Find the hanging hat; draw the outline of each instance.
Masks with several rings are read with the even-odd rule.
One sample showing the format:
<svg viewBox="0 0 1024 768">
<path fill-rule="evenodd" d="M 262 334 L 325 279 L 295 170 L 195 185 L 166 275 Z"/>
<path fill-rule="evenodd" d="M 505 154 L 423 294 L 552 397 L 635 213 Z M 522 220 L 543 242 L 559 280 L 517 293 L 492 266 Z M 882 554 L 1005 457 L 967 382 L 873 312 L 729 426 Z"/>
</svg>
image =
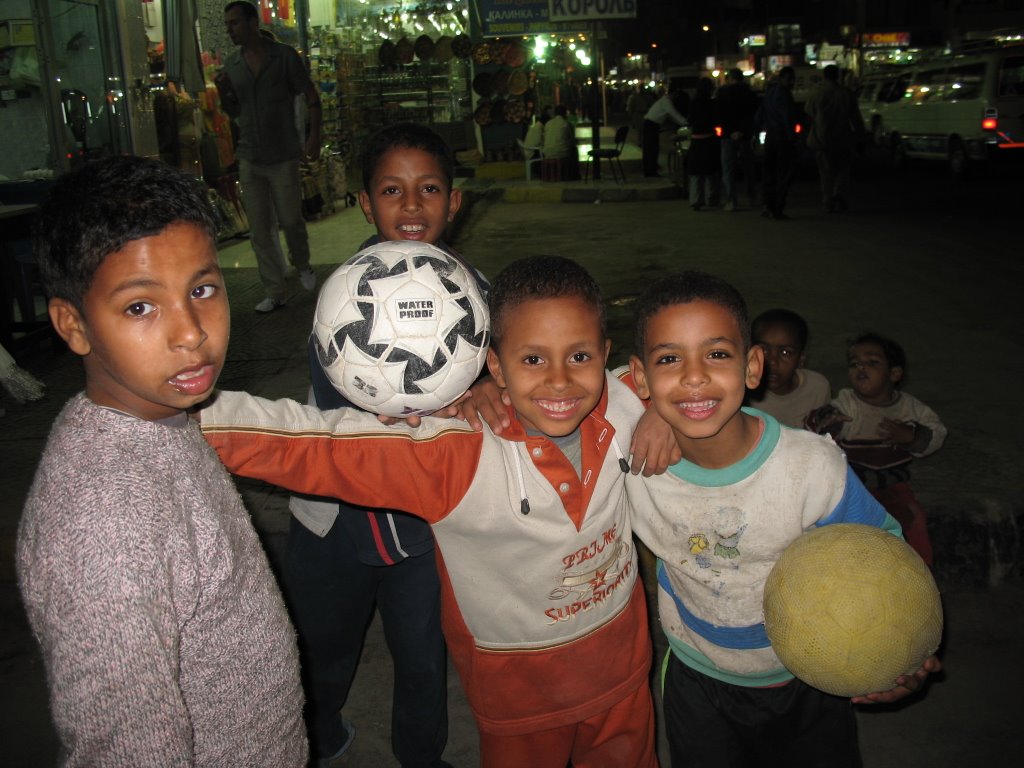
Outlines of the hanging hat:
<svg viewBox="0 0 1024 768">
<path fill-rule="evenodd" d="M 475 64 L 479 65 L 492 63 L 493 59 L 491 52 L 491 47 L 489 43 L 485 42 L 481 42 L 472 47 L 472 58 Z"/>
<path fill-rule="evenodd" d="M 508 92 L 509 79 L 511 73 L 509 69 L 502 68 L 494 73 L 491 86 L 494 94 L 498 96 L 505 96 Z"/>
<path fill-rule="evenodd" d="M 472 42 L 468 36 L 464 34 L 458 34 L 452 42 L 452 49 L 455 56 L 461 59 L 465 59 L 469 57 L 473 48 Z"/>
<path fill-rule="evenodd" d="M 408 64 L 412 62 L 414 57 L 414 47 L 407 37 L 402 37 L 395 47 L 396 59 L 399 64 Z"/>
<path fill-rule="evenodd" d="M 414 46 L 414 50 L 417 58 L 422 61 L 427 61 L 431 59 L 435 50 L 435 46 L 433 41 L 428 35 L 424 34 L 417 38 Z"/>
<path fill-rule="evenodd" d="M 522 99 L 515 98 L 511 98 L 505 101 L 504 110 L 504 115 L 507 122 L 515 124 L 521 123 L 525 117 L 526 109 L 525 104 Z"/>
<path fill-rule="evenodd" d="M 519 96 L 525 93 L 529 87 L 529 79 L 525 70 L 518 69 L 511 73 L 508 83 L 508 94 L 515 96 Z"/>
<path fill-rule="evenodd" d="M 445 35 L 439 38 L 436 43 L 434 49 L 434 59 L 442 63 L 450 61 L 453 57 L 452 37 Z"/>
<path fill-rule="evenodd" d="M 526 63 L 527 57 L 527 50 L 520 42 L 511 42 L 505 46 L 503 57 L 504 63 L 508 66 L 514 68 L 522 67 Z"/>
</svg>

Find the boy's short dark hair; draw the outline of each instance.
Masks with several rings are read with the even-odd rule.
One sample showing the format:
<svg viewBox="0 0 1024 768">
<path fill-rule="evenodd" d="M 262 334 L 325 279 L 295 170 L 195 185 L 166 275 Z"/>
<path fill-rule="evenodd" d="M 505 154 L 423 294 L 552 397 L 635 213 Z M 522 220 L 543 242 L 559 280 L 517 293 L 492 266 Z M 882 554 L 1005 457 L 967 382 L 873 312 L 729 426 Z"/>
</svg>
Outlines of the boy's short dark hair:
<svg viewBox="0 0 1024 768">
<path fill-rule="evenodd" d="M 360 155 L 363 188 L 369 191 L 373 177 L 383 156 L 394 148 L 406 148 L 422 150 L 437 159 L 450 191 L 453 186 L 455 161 L 453 152 L 449 146 L 441 137 L 428 127 L 411 123 L 395 123 L 377 131 L 369 137 Z"/>
<path fill-rule="evenodd" d="M 907 362 L 905 353 L 900 344 L 889 338 L 868 330 L 855 338 L 848 341 L 847 346 L 848 350 L 856 345 L 869 343 L 879 346 L 883 353 L 890 368 L 898 367 L 903 369 L 905 378 Z"/>
<path fill-rule="evenodd" d="M 796 338 L 799 352 L 803 352 L 806 348 L 809 336 L 809 330 L 807 322 L 797 313 L 787 309 L 778 308 L 764 311 L 751 322 L 751 338 L 756 343 L 763 329 L 769 326 L 782 326 L 789 330 Z"/>
<path fill-rule="evenodd" d="M 661 310 L 672 306 L 689 304 L 699 300 L 720 305 L 732 314 L 739 326 L 744 350 L 750 348 L 750 330 L 749 317 L 745 301 L 737 289 L 722 278 L 698 271 L 683 271 L 657 280 L 636 300 L 634 315 L 634 342 L 637 355 L 643 356 L 646 334 L 651 318 Z"/>
<path fill-rule="evenodd" d="M 59 178 L 42 205 L 34 225 L 34 251 L 47 297 L 64 299 L 80 310 L 85 295 L 99 266 L 107 256 L 120 250 L 129 242 L 158 234 L 171 224 L 181 222 L 196 225 L 216 240 L 216 226 L 213 212 L 201 182 L 188 174 L 156 160 L 130 156 L 117 156 L 90 163 Z"/>
<path fill-rule="evenodd" d="M 498 349 L 503 333 L 503 315 L 510 308 L 531 300 L 571 297 L 579 298 L 592 307 L 598 315 L 602 334 L 606 336 L 606 316 L 600 289 L 593 277 L 578 263 L 565 257 L 538 255 L 517 260 L 505 267 L 492 282 L 488 298 L 491 326 L 491 347 Z"/>
<path fill-rule="evenodd" d="M 224 13 L 226 14 L 234 8 L 241 8 L 245 17 L 257 19 L 259 18 L 257 9 L 255 4 L 246 0 L 235 0 L 227 4 L 224 9 Z"/>
</svg>

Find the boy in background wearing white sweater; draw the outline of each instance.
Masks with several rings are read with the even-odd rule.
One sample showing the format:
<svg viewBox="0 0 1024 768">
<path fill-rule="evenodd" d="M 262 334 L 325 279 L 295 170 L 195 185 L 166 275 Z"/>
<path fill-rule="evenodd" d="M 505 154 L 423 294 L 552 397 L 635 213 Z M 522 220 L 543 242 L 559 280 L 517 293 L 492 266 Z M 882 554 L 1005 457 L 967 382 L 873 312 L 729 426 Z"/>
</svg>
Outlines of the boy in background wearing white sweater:
<svg viewBox="0 0 1024 768">
<path fill-rule="evenodd" d="M 827 432 L 833 436 L 845 452 L 850 465 L 874 496 L 902 526 L 906 540 L 929 566 L 933 565 L 933 553 L 927 526 L 927 515 L 911 490 L 909 466 L 913 459 L 927 456 L 940 449 L 948 431 L 935 412 L 921 401 L 900 389 L 906 374 L 906 356 L 901 346 L 891 339 L 868 332 L 848 343 L 847 353 L 850 388 L 842 389 L 836 398 L 810 416 L 807 426 L 820 433 Z"/>
</svg>

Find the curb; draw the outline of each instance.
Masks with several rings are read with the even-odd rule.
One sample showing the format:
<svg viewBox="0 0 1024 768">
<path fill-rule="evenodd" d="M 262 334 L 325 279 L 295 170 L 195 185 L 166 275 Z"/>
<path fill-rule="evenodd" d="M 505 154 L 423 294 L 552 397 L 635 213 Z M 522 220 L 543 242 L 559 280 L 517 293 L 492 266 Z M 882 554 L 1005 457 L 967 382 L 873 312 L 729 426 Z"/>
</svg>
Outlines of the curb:
<svg viewBox="0 0 1024 768">
<path fill-rule="evenodd" d="M 683 198 L 681 189 L 670 183 L 646 187 L 617 186 L 613 187 L 601 186 L 570 187 L 549 185 L 537 186 L 524 184 L 504 185 L 498 180 L 470 180 L 461 186 L 463 194 L 463 204 L 456 219 L 466 214 L 467 207 L 471 207 L 474 200 L 482 196 L 513 204 L 522 203 L 544 204 L 563 203 L 592 204 L 630 202 L 648 202 Z"/>
</svg>

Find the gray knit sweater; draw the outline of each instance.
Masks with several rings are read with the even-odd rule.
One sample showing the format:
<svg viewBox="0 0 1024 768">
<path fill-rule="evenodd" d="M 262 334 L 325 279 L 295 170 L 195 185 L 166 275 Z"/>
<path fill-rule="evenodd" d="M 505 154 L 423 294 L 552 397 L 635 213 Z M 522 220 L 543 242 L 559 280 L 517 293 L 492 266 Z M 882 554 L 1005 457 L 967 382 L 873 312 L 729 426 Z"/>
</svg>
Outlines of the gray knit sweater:
<svg viewBox="0 0 1024 768">
<path fill-rule="evenodd" d="M 264 553 L 234 484 L 195 423 L 184 418 L 176 425 L 144 421 L 97 406 L 81 394 L 71 399 L 55 422 L 26 504 L 18 534 L 18 579 L 31 624 L 42 648 L 50 688 L 52 713 L 68 766 L 305 766 L 307 752 L 295 636 Z"/>
</svg>

